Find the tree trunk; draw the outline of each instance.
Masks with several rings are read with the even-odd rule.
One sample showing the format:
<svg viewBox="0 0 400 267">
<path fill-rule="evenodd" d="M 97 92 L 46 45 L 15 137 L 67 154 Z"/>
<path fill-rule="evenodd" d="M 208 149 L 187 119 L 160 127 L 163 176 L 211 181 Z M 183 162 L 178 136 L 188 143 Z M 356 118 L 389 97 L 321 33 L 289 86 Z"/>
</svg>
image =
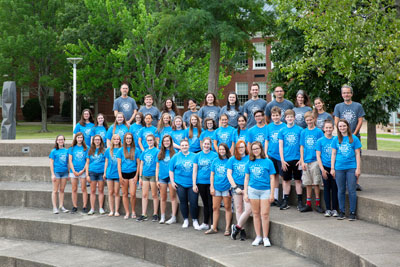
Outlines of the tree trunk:
<svg viewBox="0 0 400 267">
<path fill-rule="evenodd" d="M 396 0 L 396 6 L 397 14 L 397 18 L 400 18 L 400 0 Z"/>
<path fill-rule="evenodd" d="M 368 122 L 367 127 L 367 149 L 370 150 L 377 150 L 377 145 L 376 128 L 376 124 L 372 123 L 373 122 Z"/>
<path fill-rule="evenodd" d="M 40 90 L 40 86 L 39 88 L 39 98 L 41 109 L 41 128 L 40 132 L 49 132 L 47 128 L 47 95 L 45 91 L 46 90 Z"/>
<path fill-rule="evenodd" d="M 215 38 L 211 40 L 211 47 L 210 60 L 209 69 L 208 88 L 208 92 L 213 93 L 216 95 L 218 94 L 219 71 L 220 57 L 220 51 L 221 45 L 219 40 Z"/>
</svg>

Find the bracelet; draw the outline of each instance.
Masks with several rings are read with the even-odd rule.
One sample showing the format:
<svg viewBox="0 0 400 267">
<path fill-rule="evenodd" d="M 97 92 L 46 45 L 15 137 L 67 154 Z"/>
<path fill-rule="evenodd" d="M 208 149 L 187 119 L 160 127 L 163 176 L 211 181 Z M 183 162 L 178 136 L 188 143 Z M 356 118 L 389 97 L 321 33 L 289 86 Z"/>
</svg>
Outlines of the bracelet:
<svg viewBox="0 0 400 267">
<path fill-rule="evenodd" d="M 236 186 L 232 188 L 235 190 L 239 187 L 236 185 Z"/>
</svg>

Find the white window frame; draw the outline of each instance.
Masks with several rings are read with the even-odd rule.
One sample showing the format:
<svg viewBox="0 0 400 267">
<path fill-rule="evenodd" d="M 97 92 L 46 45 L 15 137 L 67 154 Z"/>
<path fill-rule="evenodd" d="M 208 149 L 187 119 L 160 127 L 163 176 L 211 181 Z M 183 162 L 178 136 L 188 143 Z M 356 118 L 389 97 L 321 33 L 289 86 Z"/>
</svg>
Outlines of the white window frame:
<svg viewBox="0 0 400 267">
<path fill-rule="evenodd" d="M 30 96 L 30 90 L 26 88 L 21 88 L 20 91 L 20 108 L 23 108 L 25 103 L 29 98 Z M 24 100 L 24 96 L 28 98 L 26 100 L 25 102 Z M 23 94 L 26 93 L 27 93 L 27 96 Z"/>
<path fill-rule="evenodd" d="M 267 82 L 257 82 L 259 85 L 259 97 L 265 100 L 267 100 L 268 91 Z"/>
<path fill-rule="evenodd" d="M 52 97 L 53 99 L 53 105 L 49 106 L 50 108 L 54 108 L 54 98 L 55 92 L 54 88 L 49 88 L 49 90 L 48 97 Z"/>
<path fill-rule="evenodd" d="M 248 58 L 247 57 L 243 60 L 239 60 L 241 61 L 236 62 L 235 67 L 236 70 L 248 70 L 249 66 Z M 244 52 L 239 52 L 240 56 L 246 56 L 246 53 Z"/>
<path fill-rule="evenodd" d="M 247 100 L 245 102 L 244 100 L 243 104 L 241 100 L 240 103 L 242 105 L 249 99 L 248 94 L 248 83 L 246 82 L 236 82 L 235 85 L 235 92 L 238 96 L 239 100 L 240 100 L 240 96 L 244 96 L 245 95 L 247 96 Z M 244 94 L 244 87 L 246 87 L 246 94 Z"/>
<path fill-rule="evenodd" d="M 179 97 L 173 96 L 173 100 L 175 103 L 178 109 L 183 109 L 184 107 L 184 99 L 180 99 Z M 181 101 L 182 103 L 182 105 L 178 105 L 178 101 Z"/>
<path fill-rule="evenodd" d="M 257 42 L 253 44 L 257 53 L 253 58 L 253 70 L 259 70 L 266 69 L 266 46 L 264 42 Z M 264 66 L 255 66 L 258 64 L 262 64 Z"/>
</svg>

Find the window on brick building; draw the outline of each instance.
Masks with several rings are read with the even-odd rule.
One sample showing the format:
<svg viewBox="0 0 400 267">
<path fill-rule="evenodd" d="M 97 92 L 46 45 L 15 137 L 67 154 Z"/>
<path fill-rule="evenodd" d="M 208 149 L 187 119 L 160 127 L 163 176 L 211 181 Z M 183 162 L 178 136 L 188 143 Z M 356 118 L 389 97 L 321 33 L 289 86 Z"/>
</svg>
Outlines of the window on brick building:
<svg viewBox="0 0 400 267">
<path fill-rule="evenodd" d="M 235 58 L 234 60 L 236 61 L 235 65 L 235 69 L 238 70 L 247 70 L 248 68 L 248 61 L 247 54 L 244 52 L 238 52 L 237 54 L 236 52 Z"/>
<path fill-rule="evenodd" d="M 257 54 L 254 56 L 253 61 L 253 69 L 266 69 L 266 47 L 264 43 L 262 42 L 258 42 L 253 44 L 255 46 Z"/>
<path fill-rule="evenodd" d="M 235 91 L 237 95 L 241 105 L 245 105 L 244 104 L 248 99 L 248 83 L 246 82 L 236 82 L 235 85 Z"/>
<path fill-rule="evenodd" d="M 259 91 L 259 98 L 261 98 L 265 100 L 267 100 L 267 86 L 266 82 L 256 82 L 258 83 L 260 88 Z"/>
<path fill-rule="evenodd" d="M 174 97 L 173 99 L 175 103 L 177 106 L 177 108 L 182 109 L 184 108 L 184 101 L 183 99 L 178 97 Z"/>
</svg>

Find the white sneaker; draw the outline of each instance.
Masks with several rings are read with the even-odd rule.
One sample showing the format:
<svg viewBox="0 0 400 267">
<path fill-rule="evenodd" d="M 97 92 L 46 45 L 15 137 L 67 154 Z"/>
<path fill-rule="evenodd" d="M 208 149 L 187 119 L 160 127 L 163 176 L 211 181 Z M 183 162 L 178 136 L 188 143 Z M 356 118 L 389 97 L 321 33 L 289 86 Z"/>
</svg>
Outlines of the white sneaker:
<svg viewBox="0 0 400 267">
<path fill-rule="evenodd" d="M 193 228 L 196 230 L 201 230 L 199 225 L 198 220 L 193 220 Z"/>
<path fill-rule="evenodd" d="M 100 208 L 99 210 L 99 214 L 102 215 L 104 215 L 106 213 L 103 208 Z"/>
<path fill-rule="evenodd" d="M 62 205 L 59 209 L 64 213 L 68 213 L 70 211 L 67 209 L 63 206 Z"/>
<path fill-rule="evenodd" d="M 159 220 L 159 224 L 164 224 L 165 222 L 165 214 L 164 216 L 162 215 L 161 214 L 161 219 Z"/>
<path fill-rule="evenodd" d="M 59 212 L 58 208 L 53 208 L 53 214 L 59 214 Z"/>
<path fill-rule="evenodd" d="M 209 229 L 209 225 L 204 223 L 203 222 L 200 226 L 200 229 L 198 230 L 208 230 Z"/>
<path fill-rule="evenodd" d="M 168 225 L 176 223 L 176 217 L 175 216 L 171 217 L 167 222 L 166 220 L 166 224 L 168 224 Z"/>
<path fill-rule="evenodd" d="M 269 238 L 265 237 L 267 238 L 263 238 L 263 241 L 264 247 L 270 247 L 271 245 Z"/>
<path fill-rule="evenodd" d="M 261 244 L 260 243 L 263 241 L 262 237 L 259 236 L 258 235 L 252 243 L 253 246 L 257 246 Z"/>
<path fill-rule="evenodd" d="M 326 210 L 324 216 L 327 217 L 331 217 L 332 216 L 332 212 L 330 210 Z"/>
<path fill-rule="evenodd" d="M 90 212 L 89 210 L 88 215 L 92 215 L 96 212 L 92 209 L 90 209 Z"/>
<path fill-rule="evenodd" d="M 182 228 L 188 228 L 189 224 L 189 220 L 187 219 L 185 219 L 182 225 Z"/>
<path fill-rule="evenodd" d="M 332 216 L 334 217 L 338 217 L 339 215 L 340 214 L 336 211 L 338 210 L 332 210 Z"/>
</svg>

